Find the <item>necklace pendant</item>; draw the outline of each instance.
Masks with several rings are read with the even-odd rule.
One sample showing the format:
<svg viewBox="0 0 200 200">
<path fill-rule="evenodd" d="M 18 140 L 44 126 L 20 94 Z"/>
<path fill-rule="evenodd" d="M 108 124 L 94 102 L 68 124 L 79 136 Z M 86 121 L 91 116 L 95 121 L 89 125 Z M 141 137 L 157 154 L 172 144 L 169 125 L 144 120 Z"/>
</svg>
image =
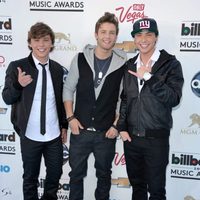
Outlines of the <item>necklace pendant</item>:
<svg viewBox="0 0 200 200">
<path fill-rule="evenodd" d="M 98 78 L 102 79 L 101 78 L 103 77 L 103 73 L 101 72 L 98 73 Z"/>
</svg>

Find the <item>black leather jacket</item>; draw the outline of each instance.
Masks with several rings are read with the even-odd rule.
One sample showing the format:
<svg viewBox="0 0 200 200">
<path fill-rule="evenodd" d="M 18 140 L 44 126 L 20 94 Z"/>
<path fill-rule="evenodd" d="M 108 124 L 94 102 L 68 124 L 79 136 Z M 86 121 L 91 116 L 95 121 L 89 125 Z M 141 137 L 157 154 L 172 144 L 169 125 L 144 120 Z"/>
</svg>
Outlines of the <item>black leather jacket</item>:
<svg viewBox="0 0 200 200">
<path fill-rule="evenodd" d="M 127 60 L 127 70 L 125 70 L 123 91 L 121 96 L 122 100 L 120 110 L 120 116 L 117 124 L 119 131 L 127 131 L 131 135 L 154 137 L 160 138 L 169 136 L 172 125 L 172 117 L 171 113 L 173 108 L 179 104 L 182 94 L 182 88 L 184 80 L 183 78 L 182 69 L 180 62 L 172 55 L 168 54 L 165 50 L 161 50 L 159 58 L 152 68 L 152 76 L 149 80 L 145 82 L 142 89 L 140 94 L 138 88 L 138 82 L 136 77 L 127 72 L 129 69 L 136 72 L 136 60 L 138 55 L 131 59 Z"/>
<path fill-rule="evenodd" d="M 13 125 L 15 130 L 20 136 L 24 137 L 30 113 L 36 86 L 38 74 L 38 72 L 32 57 L 31 54 L 27 57 L 16 61 L 11 62 L 8 67 L 6 73 L 5 81 L 5 85 L 2 94 L 3 99 L 6 104 L 12 105 L 11 116 L 11 121 Z M 50 59 L 49 62 L 50 71 L 54 88 L 55 98 L 58 118 L 59 120 L 60 128 L 68 128 L 68 124 L 67 122 L 62 99 L 63 79 L 64 72 L 62 66 L 56 62 Z M 33 80 L 29 85 L 23 88 L 18 82 L 18 72 L 16 68 L 20 66 L 22 70 L 30 74 Z"/>
</svg>

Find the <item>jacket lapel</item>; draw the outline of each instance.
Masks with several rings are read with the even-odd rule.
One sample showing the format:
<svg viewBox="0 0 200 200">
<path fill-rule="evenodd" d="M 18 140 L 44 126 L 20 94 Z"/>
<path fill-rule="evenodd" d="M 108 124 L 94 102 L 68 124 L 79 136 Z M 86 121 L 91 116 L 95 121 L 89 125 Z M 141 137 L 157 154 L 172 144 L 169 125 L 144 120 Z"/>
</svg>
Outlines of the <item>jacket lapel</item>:
<svg viewBox="0 0 200 200">
<path fill-rule="evenodd" d="M 24 90 L 24 96 L 29 98 L 26 98 L 26 106 L 25 104 L 28 113 L 30 113 L 35 92 L 36 86 L 38 75 L 38 71 L 36 67 L 31 54 L 28 56 L 27 63 L 24 63 L 23 69 L 25 70 L 27 74 L 31 75 L 31 76 L 33 80 L 29 85 L 28 84 Z"/>
</svg>

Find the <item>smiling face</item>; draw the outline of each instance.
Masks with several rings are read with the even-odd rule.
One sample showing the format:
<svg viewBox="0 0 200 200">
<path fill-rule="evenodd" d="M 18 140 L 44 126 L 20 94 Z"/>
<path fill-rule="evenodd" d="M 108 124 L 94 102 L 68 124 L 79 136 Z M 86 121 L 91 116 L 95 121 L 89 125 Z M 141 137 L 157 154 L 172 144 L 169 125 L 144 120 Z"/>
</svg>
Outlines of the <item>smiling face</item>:
<svg viewBox="0 0 200 200">
<path fill-rule="evenodd" d="M 55 36 L 53 31 L 48 25 L 41 22 L 39 22 L 31 26 L 29 33 L 28 31 L 28 36 L 27 40 L 29 49 L 31 50 L 33 54 L 41 63 L 45 63 L 48 60 L 49 52 L 52 51 L 54 46 Z"/>
<path fill-rule="evenodd" d="M 106 22 L 101 24 L 98 30 L 95 34 L 95 37 L 97 41 L 97 48 L 98 48 L 104 51 L 111 51 L 116 42 L 117 38 L 117 33 L 116 26 L 112 23 L 111 23 Z"/>
<path fill-rule="evenodd" d="M 47 36 L 44 36 L 40 38 L 31 38 L 29 45 L 29 46 L 32 50 L 33 55 L 42 63 L 45 63 L 48 59 L 49 53 L 51 50 L 53 46 L 52 41 L 50 35 L 45 35 Z"/>
<path fill-rule="evenodd" d="M 155 34 L 156 33 L 145 31 L 145 30 L 139 33 L 135 34 L 134 41 L 134 42 L 136 46 L 139 50 L 141 55 L 150 57 L 153 53 L 155 49 L 156 41 L 157 43 L 157 38 Z"/>
</svg>

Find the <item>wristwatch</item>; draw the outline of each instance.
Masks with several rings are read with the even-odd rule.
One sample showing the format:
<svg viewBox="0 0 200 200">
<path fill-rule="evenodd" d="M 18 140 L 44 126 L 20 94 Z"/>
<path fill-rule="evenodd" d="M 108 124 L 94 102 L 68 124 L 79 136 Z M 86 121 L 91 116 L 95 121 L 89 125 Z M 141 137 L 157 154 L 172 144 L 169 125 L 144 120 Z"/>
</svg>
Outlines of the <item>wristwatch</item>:
<svg viewBox="0 0 200 200">
<path fill-rule="evenodd" d="M 150 79 L 152 76 L 152 74 L 148 72 L 145 72 L 143 75 L 143 79 L 146 81 Z"/>
</svg>

